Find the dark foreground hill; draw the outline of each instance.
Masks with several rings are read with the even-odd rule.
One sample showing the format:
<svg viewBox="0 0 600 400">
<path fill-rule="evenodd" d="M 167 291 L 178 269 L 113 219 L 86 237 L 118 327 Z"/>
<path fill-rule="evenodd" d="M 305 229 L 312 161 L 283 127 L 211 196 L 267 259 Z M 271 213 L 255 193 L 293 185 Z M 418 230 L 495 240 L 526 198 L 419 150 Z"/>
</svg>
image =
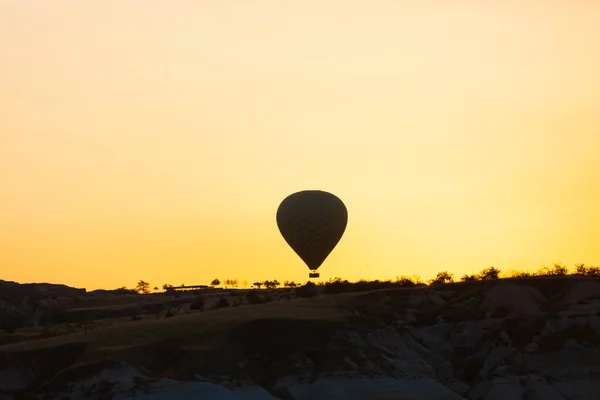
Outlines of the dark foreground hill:
<svg viewBox="0 0 600 400">
<path fill-rule="evenodd" d="M 558 277 L 554 278 L 508 279 L 338 294 L 299 299 L 280 295 L 281 300 L 254 305 L 239 301 L 240 306 L 215 308 L 220 298 L 206 299 L 202 307 L 190 307 L 198 298 L 194 295 L 165 300 L 175 302 L 159 315 L 148 309 L 155 300 L 133 305 L 86 303 L 78 315 L 88 315 L 85 329 L 65 329 L 69 322 L 45 326 L 45 335 L 23 328 L 12 334 L 21 337 L 0 347 L 0 390 L 13 398 L 84 399 L 140 398 L 145 399 L 194 398 L 221 399 L 426 399 L 600 399 L 600 279 L 581 277 Z M 128 309 L 133 315 L 105 315 L 110 310 Z M 98 321 L 89 316 L 104 314 Z"/>
</svg>

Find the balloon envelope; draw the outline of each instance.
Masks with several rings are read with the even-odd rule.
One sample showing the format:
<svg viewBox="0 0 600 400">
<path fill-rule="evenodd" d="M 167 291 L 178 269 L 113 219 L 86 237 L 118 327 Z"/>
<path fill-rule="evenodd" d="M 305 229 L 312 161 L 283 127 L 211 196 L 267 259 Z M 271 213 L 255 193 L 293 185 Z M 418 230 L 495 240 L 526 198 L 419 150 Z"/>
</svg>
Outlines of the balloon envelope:
<svg viewBox="0 0 600 400">
<path fill-rule="evenodd" d="M 335 247 L 341 238 L 346 228 L 348 216 L 346 207 L 340 199 L 331 193 L 317 190 L 307 190 L 292 194 L 285 198 L 278 208 L 276 218 L 278 227 L 285 240 L 311 270 L 316 271 Z"/>
</svg>

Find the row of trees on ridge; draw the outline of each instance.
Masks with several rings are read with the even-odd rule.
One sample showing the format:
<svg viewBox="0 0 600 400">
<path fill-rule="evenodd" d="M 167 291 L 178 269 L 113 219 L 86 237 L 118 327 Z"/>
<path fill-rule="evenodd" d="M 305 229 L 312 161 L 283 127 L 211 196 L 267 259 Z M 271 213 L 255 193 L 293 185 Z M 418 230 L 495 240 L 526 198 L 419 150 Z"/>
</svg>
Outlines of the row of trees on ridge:
<svg viewBox="0 0 600 400">
<path fill-rule="evenodd" d="M 508 278 L 525 278 L 545 276 L 561 276 L 572 275 L 579 276 L 600 277 L 600 267 L 590 266 L 586 266 L 583 264 L 577 264 L 571 274 L 567 267 L 559 263 L 549 267 L 545 267 L 535 272 L 512 271 L 504 276 Z M 333 278 L 326 282 L 320 282 L 316 284 L 321 286 L 347 284 L 364 285 L 370 282 L 375 285 L 386 284 L 391 284 L 403 286 L 409 286 L 426 285 L 418 276 L 409 277 L 403 276 L 397 277 L 395 282 L 389 280 L 379 281 L 381 280 L 369 281 L 362 280 L 353 283 L 339 278 Z M 497 279 L 501 278 L 501 270 L 493 266 L 484 269 L 477 274 L 465 274 L 457 281 L 464 282 L 483 281 Z M 289 289 L 304 286 L 293 281 L 284 281 L 282 285 L 278 280 L 266 280 L 254 282 L 251 287 L 257 289 L 275 289 L 282 286 Z M 442 271 L 426 283 L 430 285 L 439 284 L 452 283 L 456 282 L 453 274 L 447 271 Z M 140 280 L 134 289 L 127 289 L 123 287 L 116 290 L 132 293 L 147 294 L 152 292 L 150 284 L 144 280 Z M 227 279 L 222 282 L 218 279 L 213 279 L 210 284 L 214 289 L 223 283 L 227 288 L 238 288 L 238 279 Z M 175 288 L 170 284 L 165 284 L 161 287 L 166 291 Z M 245 280 L 241 285 L 245 288 L 249 285 Z M 154 292 L 158 292 L 159 288 L 153 287 Z"/>
</svg>

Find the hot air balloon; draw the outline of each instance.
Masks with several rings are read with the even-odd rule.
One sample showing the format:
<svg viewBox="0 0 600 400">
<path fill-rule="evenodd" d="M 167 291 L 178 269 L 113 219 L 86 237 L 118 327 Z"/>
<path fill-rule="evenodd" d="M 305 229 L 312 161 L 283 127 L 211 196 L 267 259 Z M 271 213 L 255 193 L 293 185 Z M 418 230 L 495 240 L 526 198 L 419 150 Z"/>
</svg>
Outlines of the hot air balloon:
<svg viewBox="0 0 600 400">
<path fill-rule="evenodd" d="M 306 190 L 291 194 L 282 201 L 277 210 L 276 219 L 278 227 L 284 239 L 310 269 L 309 278 L 316 278 L 320 276 L 317 270 L 335 247 L 341 238 L 346 228 L 348 217 L 347 210 L 343 202 L 333 194 L 318 190 Z"/>
</svg>

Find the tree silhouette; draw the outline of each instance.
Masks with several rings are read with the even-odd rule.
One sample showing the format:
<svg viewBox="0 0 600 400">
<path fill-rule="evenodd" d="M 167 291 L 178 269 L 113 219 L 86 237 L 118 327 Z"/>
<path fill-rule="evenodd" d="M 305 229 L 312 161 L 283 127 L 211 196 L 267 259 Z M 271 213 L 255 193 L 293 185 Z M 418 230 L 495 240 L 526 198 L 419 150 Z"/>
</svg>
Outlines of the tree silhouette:
<svg viewBox="0 0 600 400">
<path fill-rule="evenodd" d="M 254 282 L 253 285 L 255 287 L 259 289 L 260 289 L 263 284 L 262 282 Z"/>
<path fill-rule="evenodd" d="M 454 281 L 453 276 L 453 274 L 448 272 L 449 271 L 442 271 L 444 272 L 439 272 L 436 276 L 436 277 L 431 280 L 430 279 L 430 284 L 449 283 L 450 283 Z"/>
<path fill-rule="evenodd" d="M 277 288 L 280 284 L 277 280 L 269 281 L 271 280 L 265 280 L 265 281 L 261 283 L 268 289 L 273 289 Z"/>
<path fill-rule="evenodd" d="M 149 294 L 150 292 L 150 285 L 149 283 L 142 280 L 140 280 L 137 285 L 135 289 L 136 292 L 140 294 Z"/>
<path fill-rule="evenodd" d="M 553 276 L 564 276 L 568 274 L 568 268 L 559 263 L 555 263 L 552 269 L 550 269 L 549 274 Z"/>
<path fill-rule="evenodd" d="M 587 276 L 591 276 L 595 277 L 600 276 L 600 268 L 595 266 L 592 266 L 588 267 L 583 264 L 578 264 L 574 267 L 576 268 L 575 273 L 575 275 Z"/>
<path fill-rule="evenodd" d="M 221 284 L 220 280 L 219 279 L 215 279 L 209 284 L 214 287 L 215 287 Z"/>
<path fill-rule="evenodd" d="M 234 287 L 234 288 L 238 286 L 238 282 L 237 279 L 227 279 L 225 282 L 226 285 L 230 287 Z"/>
<path fill-rule="evenodd" d="M 578 275 L 586 275 L 587 271 L 587 267 L 582 263 L 580 264 L 576 264 L 575 269 L 575 274 Z"/>
<path fill-rule="evenodd" d="M 566 267 L 559 263 L 555 263 L 552 268 L 545 267 L 541 268 L 536 274 L 536 275 L 541 276 L 564 276 L 568 274 L 568 270 Z"/>
<path fill-rule="evenodd" d="M 587 270 L 586 275 L 588 276 L 599 277 L 600 275 L 600 267 L 595 266 L 591 266 L 587 268 Z"/>
<path fill-rule="evenodd" d="M 495 267 L 491 266 L 491 267 L 485 269 L 480 272 L 479 277 L 481 280 L 485 280 L 498 279 L 501 271 Z"/>
</svg>

